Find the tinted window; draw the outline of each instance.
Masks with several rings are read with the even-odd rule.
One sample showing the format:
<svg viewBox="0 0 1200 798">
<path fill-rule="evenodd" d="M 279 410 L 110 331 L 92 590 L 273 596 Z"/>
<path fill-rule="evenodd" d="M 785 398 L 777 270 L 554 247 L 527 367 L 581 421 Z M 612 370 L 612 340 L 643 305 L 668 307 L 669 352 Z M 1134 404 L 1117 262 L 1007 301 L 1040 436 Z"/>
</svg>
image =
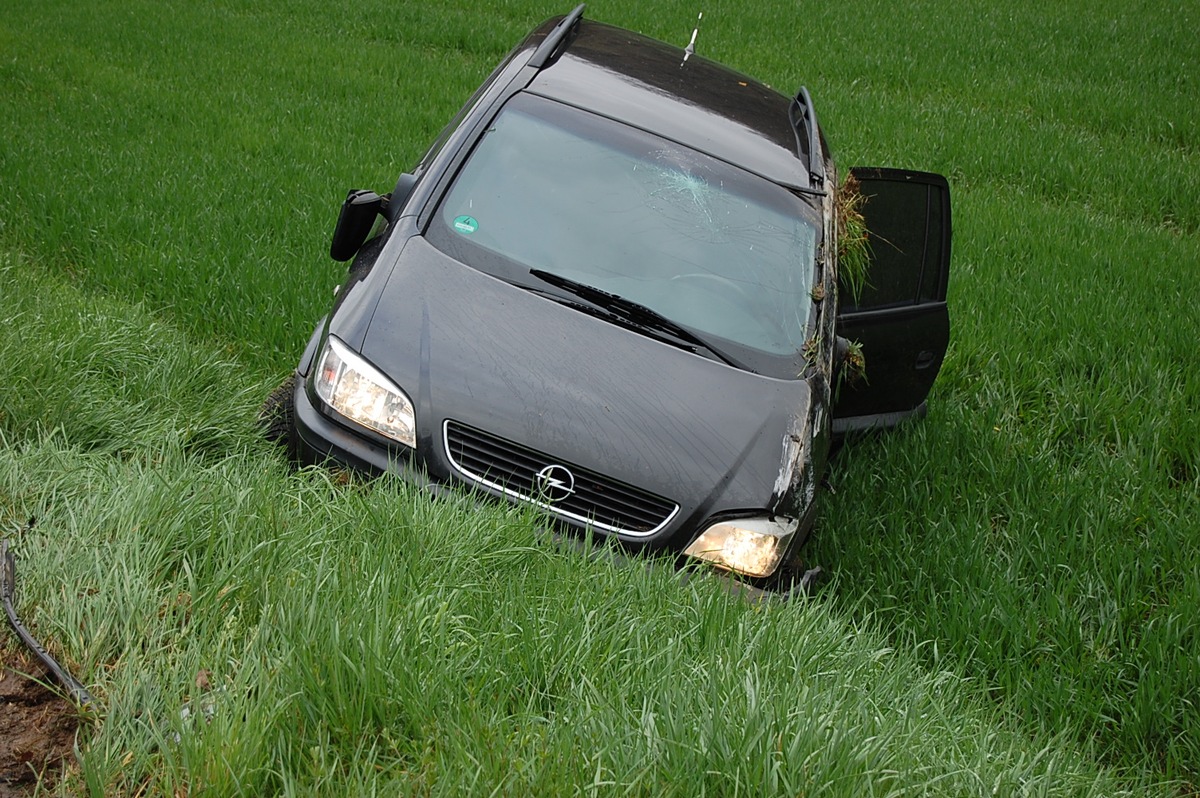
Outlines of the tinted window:
<svg viewBox="0 0 1200 798">
<path fill-rule="evenodd" d="M 851 293 L 843 284 L 840 290 L 842 311 L 848 311 L 900 306 L 938 300 L 944 277 L 939 272 L 944 220 L 937 204 L 941 199 L 936 186 L 917 180 L 908 181 L 887 175 L 886 170 L 874 170 L 884 173 L 879 179 L 860 178 L 866 202 L 863 211 L 869 230 L 870 262 L 866 284 L 856 304 Z"/>
</svg>

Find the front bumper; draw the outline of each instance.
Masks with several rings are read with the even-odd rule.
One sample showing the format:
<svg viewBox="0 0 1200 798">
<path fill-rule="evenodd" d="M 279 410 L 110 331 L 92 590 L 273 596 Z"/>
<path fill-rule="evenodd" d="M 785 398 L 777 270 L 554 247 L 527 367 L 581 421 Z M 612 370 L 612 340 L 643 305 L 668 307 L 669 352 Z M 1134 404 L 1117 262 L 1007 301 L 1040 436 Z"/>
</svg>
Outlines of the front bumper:
<svg viewBox="0 0 1200 798">
<path fill-rule="evenodd" d="M 434 425 L 437 435 L 418 434 L 416 450 L 391 443 L 369 431 L 353 430 L 321 411 L 309 396 L 305 379 L 297 379 L 294 396 L 294 440 L 296 456 L 304 463 L 317 465 L 338 464 L 375 476 L 391 473 L 437 496 L 463 489 L 494 498 L 521 504 L 504 490 L 466 481 L 452 467 L 444 438 L 446 423 Z M 701 523 L 678 523 L 678 517 L 664 533 L 641 539 L 621 535 L 615 536 L 627 550 L 670 552 L 678 556 L 679 565 L 697 561 L 681 554 L 701 531 L 720 517 L 701 518 Z M 815 518 L 815 502 L 809 504 L 799 519 L 796 532 L 786 544 L 787 548 L 778 571 L 771 576 L 761 579 L 746 579 L 750 585 L 773 588 L 779 585 L 795 559 L 796 553 L 809 534 Z M 578 533 L 589 529 L 588 525 L 568 518 L 555 518 L 554 527 Z M 738 515 L 727 512 L 720 514 L 730 519 Z"/>
</svg>

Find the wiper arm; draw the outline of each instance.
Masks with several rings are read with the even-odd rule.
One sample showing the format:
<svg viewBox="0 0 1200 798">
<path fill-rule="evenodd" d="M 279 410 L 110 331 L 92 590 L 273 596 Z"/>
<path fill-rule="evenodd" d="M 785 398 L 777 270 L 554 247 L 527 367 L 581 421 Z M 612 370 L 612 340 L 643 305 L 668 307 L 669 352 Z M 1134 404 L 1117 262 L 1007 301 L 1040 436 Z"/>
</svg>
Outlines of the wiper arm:
<svg viewBox="0 0 1200 798">
<path fill-rule="evenodd" d="M 722 351 L 700 335 L 649 307 L 624 297 L 587 284 L 578 282 L 554 273 L 538 269 L 531 269 L 529 273 L 534 277 L 577 296 L 598 307 L 615 313 L 622 319 L 645 329 L 664 332 L 685 343 L 704 349 L 726 364 L 742 370 L 749 370 L 746 366 Z"/>
</svg>

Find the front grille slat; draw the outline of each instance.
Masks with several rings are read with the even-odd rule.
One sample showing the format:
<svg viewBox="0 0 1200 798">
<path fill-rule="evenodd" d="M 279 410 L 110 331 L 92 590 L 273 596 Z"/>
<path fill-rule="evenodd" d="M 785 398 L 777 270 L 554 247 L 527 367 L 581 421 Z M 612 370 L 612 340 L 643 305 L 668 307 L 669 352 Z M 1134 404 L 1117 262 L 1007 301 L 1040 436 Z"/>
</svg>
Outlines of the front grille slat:
<svg viewBox="0 0 1200 798">
<path fill-rule="evenodd" d="M 599 530 L 637 536 L 646 536 L 658 531 L 674 518 L 679 509 L 677 504 L 636 487 L 557 459 L 483 431 L 448 420 L 444 426 L 446 453 L 454 469 L 468 481 L 502 491 L 509 497 L 537 504 L 555 515 L 577 523 L 589 524 Z M 570 470 L 575 480 L 574 493 L 556 501 L 548 501 L 537 493 L 537 475 L 543 469 L 551 465 Z"/>
<path fill-rule="evenodd" d="M 646 507 L 645 501 L 634 497 L 623 496 L 614 491 L 592 489 L 593 501 L 605 504 L 613 514 L 630 519 L 636 519 L 642 524 L 649 523 L 651 527 L 657 524 L 660 520 L 651 509 Z"/>
</svg>

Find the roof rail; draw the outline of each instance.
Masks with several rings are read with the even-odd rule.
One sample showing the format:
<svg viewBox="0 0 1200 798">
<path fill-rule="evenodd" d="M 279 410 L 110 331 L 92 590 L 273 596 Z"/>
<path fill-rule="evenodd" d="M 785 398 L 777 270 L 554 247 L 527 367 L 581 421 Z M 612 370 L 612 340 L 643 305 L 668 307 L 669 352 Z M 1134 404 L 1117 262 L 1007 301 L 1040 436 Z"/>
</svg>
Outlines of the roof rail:
<svg viewBox="0 0 1200 798">
<path fill-rule="evenodd" d="M 804 151 L 801 126 L 805 128 L 807 133 L 808 167 L 811 182 L 823 188 L 826 178 L 825 169 L 820 147 L 819 130 L 810 95 L 806 87 L 801 86 L 789 109 L 789 119 L 797 140 L 797 155 L 803 157 Z M 798 119 L 796 111 L 800 111 Z"/>
<path fill-rule="evenodd" d="M 527 64 L 537 69 L 541 69 L 550 61 L 574 30 L 583 15 L 586 3 L 581 3 L 561 20 L 557 24 L 548 34 L 535 51 Z"/>
</svg>

